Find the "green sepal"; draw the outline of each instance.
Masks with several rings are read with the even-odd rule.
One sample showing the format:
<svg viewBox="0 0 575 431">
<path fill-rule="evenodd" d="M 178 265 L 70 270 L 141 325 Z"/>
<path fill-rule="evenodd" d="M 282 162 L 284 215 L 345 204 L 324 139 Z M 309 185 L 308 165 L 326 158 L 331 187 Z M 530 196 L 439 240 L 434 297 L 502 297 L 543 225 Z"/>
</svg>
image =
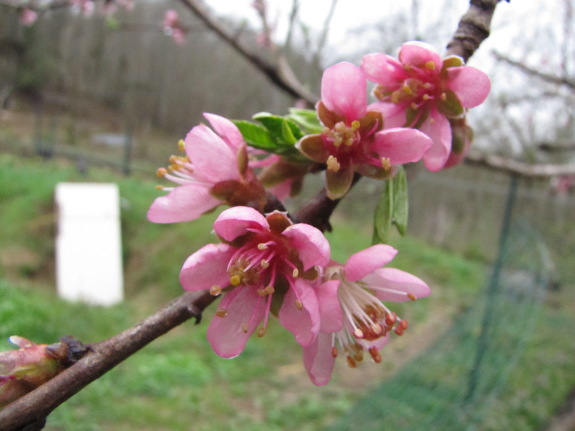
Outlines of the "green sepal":
<svg viewBox="0 0 575 431">
<path fill-rule="evenodd" d="M 459 117 L 463 115 L 465 111 L 458 98 L 456 94 L 451 90 L 446 90 L 444 94 L 446 96 L 445 100 L 440 100 L 437 104 L 438 111 L 443 114 L 449 118 L 455 118 Z"/>
<path fill-rule="evenodd" d="M 290 108 L 289 111 L 290 113 L 287 117 L 296 123 L 301 127 L 306 130 L 307 134 L 315 134 L 319 133 L 323 130 L 324 126 L 320 122 L 316 110 L 294 108 Z"/>
<path fill-rule="evenodd" d="M 404 235 L 407 229 L 408 217 L 408 202 L 407 181 L 405 172 L 403 168 L 399 169 L 394 177 L 386 181 L 384 189 L 377 204 L 374 217 L 374 226 L 372 244 L 383 243 L 387 243 L 392 226 L 395 226 L 400 234 Z"/>
<path fill-rule="evenodd" d="M 270 132 L 264 127 L 248 121 L 242 120 L 234 120 L 233 122 L 239 129 L 247 145 L 270 152 L 276 152 L 274 150 L 277 146 Z"/>
</svg>

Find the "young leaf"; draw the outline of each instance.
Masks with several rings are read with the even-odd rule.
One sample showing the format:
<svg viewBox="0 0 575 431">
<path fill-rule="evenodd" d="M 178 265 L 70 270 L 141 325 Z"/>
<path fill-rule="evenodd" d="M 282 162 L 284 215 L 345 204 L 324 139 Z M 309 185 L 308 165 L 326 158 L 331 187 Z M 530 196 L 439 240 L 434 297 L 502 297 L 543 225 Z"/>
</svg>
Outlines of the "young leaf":
<svg viewBox="0 0 575 431">
<path fill-rule="evenodd" d="M 287 118 L 289 118 L 305 129 L 308 134 L 312 134 L 319 133 L 324 129 L 318 118 L 317 113 L 315 110 L 293 108 L 289 108 L 290 113 Z"/>
<path fill-rule="evenodd" d="M 372 243 L 387 243 L 392 226 L 393 224 L 401 235 L 405 234 L 407 228 L 408 216 L 408 204 L 407 181 L 406 175 L 404 169 L 400 168 L 394 177 L 386 181 L 384 189 L 377 204 L 374 217 L 374 229 Z"/>
<path fill-rule="evenodd" d="M 408 196 L 407 179 L 405 171 L 401 166 L 393 179 L 393 205 L 392 222 L 396 227 L 399 233 L 403 235 L 406 233 L 408 221 Z"/>
<path fill-rule="evenodd" d="M 240 131 L 244 139 L 249 146 L 271 152 L 273 152 L 277 145 L 270 132 L 265 128 L 252 122 L 241 120 L 235 120 L 234 123 Z"/>
</svg>

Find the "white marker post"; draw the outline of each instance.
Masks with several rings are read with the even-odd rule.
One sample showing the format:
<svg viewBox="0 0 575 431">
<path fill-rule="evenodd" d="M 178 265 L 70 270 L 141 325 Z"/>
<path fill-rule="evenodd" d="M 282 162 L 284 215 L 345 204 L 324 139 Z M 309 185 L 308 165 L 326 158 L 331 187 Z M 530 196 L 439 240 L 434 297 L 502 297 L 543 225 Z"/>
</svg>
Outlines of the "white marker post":
<svg viewBox="0 0 575 431">
<path fill-rule="evenodd" d="M 119 203 L 119 191 L 116 184 L 91 183 L 60 183 L 56 186 L 55 197 L 58 214 L 58 231 L 56 241 L 56 255 L 57 289 L 59 296 L 67 300 L 84 302 L 96 305 L 113 305 L 123 300 L 123 281 Z"/>
</svg>

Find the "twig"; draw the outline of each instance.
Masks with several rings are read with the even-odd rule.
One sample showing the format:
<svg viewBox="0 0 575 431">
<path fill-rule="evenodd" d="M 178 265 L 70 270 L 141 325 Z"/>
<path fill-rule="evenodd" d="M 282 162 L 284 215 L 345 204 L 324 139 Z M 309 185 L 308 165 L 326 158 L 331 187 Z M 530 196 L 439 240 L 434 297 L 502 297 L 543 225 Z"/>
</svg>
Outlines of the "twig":
<svg viewBox="0 0 575 431">
<path fill-rule="evenodd" d="M 512 173 L 520 176 L 529 177 L 550 177 L 566 175 L 575 175 L 575 164 L 529 164 L 521 162 L 508 158 L 494 155 L 484 154 L 475 154 L 471 153 L 465 158 L 465 162 L 471 165 L 486 166 L 492 169 L 507 173 Z"/>
<path fill-rule="evenodd" d="M 219 36 L 235 50 L 266 75 L 268 79 L 284 91 L 296 98 L 304 100 L 312 106 L 319 100 L 318 97 L 304 87 L 295 77 L 294 73 L 288 65 L 286 61 L 279 61 L 275 64 L 271 64 L 264 60 L 258 53 L 251 52 L 234 38 L 227 29 L 210 16 L 204 5 L 198 0 L 179 0 L 185 7 L 196 15 L 205 25 Z"/>
<path fill-rule="evenodd" d="M 499 0 L 470 0 L 470 5 L 468 11 L 464 14 L 452 39 L 447 45 L 447 55 L 457 55 L 463 58 L 466 62 L 473 54 L 478 49 L 480 44 L 489 36 L 492 17 Z"/>
<path fill-rule="evenodd" d="M 575 80 L 565 77 L 561 77 L 547 74 L 536 70 L 517 61 L 510 59 L 498 52 L 493 52 L 493 54 L 498 60 L 508 64 L 518 69 L 527 74 L 538 78 L 544 81 L 554 84 L 566 86 L 575 91 Z"/>
<path fill-rule="evenodd" d="M 152 315 L 133 327 L 113 337 L 96 344 L 91 345 L 87 354 L 75 364 L 33 391 L 17 400 L 0 411 L 0 428 L 4 431 L 22 430 L 32 424 L 43 423 L 46 417 L 57 407 L 90 383 L 100 377 L 108 371 L 157 338 L 183 323 L 191 318 L 196 318 L 196 323 L 200 321 L 202 311 L 216 298 L 207 292 L 189 292 L 182 295 L 170 303 L 166 307 Z"/>
</svg>

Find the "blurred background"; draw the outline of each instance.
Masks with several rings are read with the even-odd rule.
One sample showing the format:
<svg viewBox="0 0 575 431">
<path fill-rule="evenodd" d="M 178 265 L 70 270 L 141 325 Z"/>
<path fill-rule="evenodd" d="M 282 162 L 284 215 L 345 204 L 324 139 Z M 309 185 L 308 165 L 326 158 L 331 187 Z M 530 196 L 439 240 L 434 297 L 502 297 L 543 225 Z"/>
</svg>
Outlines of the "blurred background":
<svg viewBox="0 0 575 431">
<path fill-rule="evenodd" d="M 400 251 L 391 266 L 408 270 L 430 283 L 433 292 L 430 298 L 392 308 L 411 322 L 409 331 L 385 347 L 382 364 L 363 363 L 355 370 L 339 362 L 330 385 L 318 389 L 307 379 L 299 349 L 289 334 L 274 325 L 263 339 L 252 339 L 241 357 L 225 361 L 213 353 L 204 337 L 207 319 L 197 327 L 189 322 L 153 343 L 56 410 L 49 418 L 47 430 L 345 430 L 360 429 L 375 430 L 575 430 L 575 174 L 575 109 L 574 0 L 526 1 L 498 4 L 490 36 L 468 63 L 489 73 L 494 87 L 487 101 L 467 116 L 475 132 L 472 160 L 494 155 L 505 162 L 496 168 L 488 163 L 465 164 L 434 174 L 417 165 L 408 168 L 410 209 L 408 236 L 392 236 L 390 243 Z M 31 26 L 20 22 L 20 10 L 0 5 L 0 336 L 21 335 L 39 343 L 51 343 L 68 332 L 87 343 L 107 338 L 138 321 L 181 292 L 177 275 L 185 258 L 213 238 L 210 227 L 217 213 L 191 223 L 164 226 L 149 223 L 144 214 L 158 193 L 154 171 L 177 152 L 177 143 L 208 111 L 234 119 L 247 119 L 261 110 L 282 115 L 297 102 L 271 82 L 178 1 L 139 1 L 130 12 L 121 8 L 111 16 L 96 11 L 88 17 L 72 7 L 43 11 Z M 245 48 L 272 63 L 282 55 L 306 89 L 318 95 L 322 69 L 340 60 L 358 62 L 367 52 L 395 53 L 404 41 L 419 39 L 443 49 L 469 4 L 461 0 L 395 2 L 359 1 L 267 2 L 267 33 L 262 31 L 262 20 L 251 1 L 204 1 L 209 13 Z M 125 301 L 113 307 L 96 307 L 59 301 L 55 292 L 55 236 L 58 229 L 53 190 L 59 182 L 117 182 L 120 192 Z M 329 235 L 334 258 L 341 260 L 371 244 L 372 214 L 383 186 L 378 182 L 362 181 L 334 214 L 334 232 Z M 177 44 L 172 30 L 161 26 L 167 8 L 178 11 L 185 38 Z M 310 177 L 308 196 L 318 191 L 322 179 Z M 287 202 L 292 210 L 306 197 Z"/>
</svg>

